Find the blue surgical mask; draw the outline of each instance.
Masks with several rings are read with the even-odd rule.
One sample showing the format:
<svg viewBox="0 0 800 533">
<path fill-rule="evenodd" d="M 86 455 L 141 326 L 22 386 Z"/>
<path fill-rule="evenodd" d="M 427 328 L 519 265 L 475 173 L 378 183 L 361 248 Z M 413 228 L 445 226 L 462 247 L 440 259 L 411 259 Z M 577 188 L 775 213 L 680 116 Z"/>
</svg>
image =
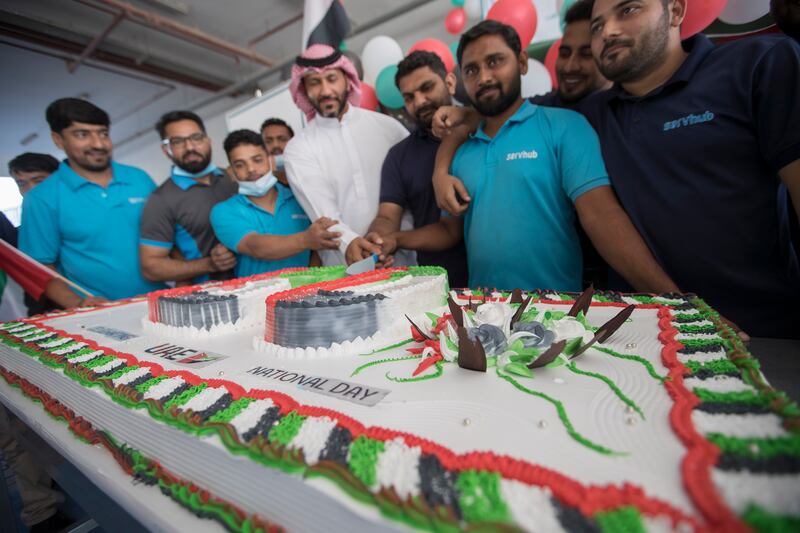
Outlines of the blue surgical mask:
<svg viewBox="0 0 800 533">
<path fill-rule="evenodd" d="M 194 174 L 187 171 L 181 168 L 176 165 L 174 165 L 172 170 L 172 174 L 176 176 L 182 176 L 187 177 L 193 179 L 197 179 L 205 176 L 211 173 L 219 172 L 219 168 L 212 163 L 210 163 L 206 168 L 199 172 Z"/>
<path fill-rule="evenodd" d="M 238 183 L 239 189 L 239 194 L 250 196 L 261 197 L 265 196 L 277 183 L 277 179 L 271 171 L 257 180 L 253 181 L 241 181 Z"/>
</svg>

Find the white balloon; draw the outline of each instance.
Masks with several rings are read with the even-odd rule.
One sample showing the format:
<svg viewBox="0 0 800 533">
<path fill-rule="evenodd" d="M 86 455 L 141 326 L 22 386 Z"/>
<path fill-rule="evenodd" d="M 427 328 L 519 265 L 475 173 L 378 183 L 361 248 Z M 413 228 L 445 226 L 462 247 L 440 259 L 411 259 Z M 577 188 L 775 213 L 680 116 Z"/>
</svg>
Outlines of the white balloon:
<svg viewBox="0 0 800 533">
<path fill-rule="evenodd" d="M 397 63 L 403 59 L 404 55 L 401 47 L 395 40 L 387 36 L 376 36 L 369 40 L 364 47 L 361 57 L 364 75 L 364 81 L 374 86 L 378 74 L 386 67 Z"/>
<path fill-rule="evenodd" d="M 756 20 L 769 13 L 769 0 L 728 0 L 728 3 L 719 16 L 719 19 L 729 24 L 745 24 Z"/>
<path fill-rule="evenodd" d="M 526 98 L 547 93 L 552 90 L 553 86 L 552 80 L 548 71 L 544 64 L 536 60 L 528 58 L 528 72 L 522 77 L 521 84 L 521 95 Z"/>
<path fill-rule="evenodd" d="M 482 9 L 481 0 L 465 0 L 463 8 L 464 8 L 468 18 L 472 20 L 482 20 Z"/>
</svg>

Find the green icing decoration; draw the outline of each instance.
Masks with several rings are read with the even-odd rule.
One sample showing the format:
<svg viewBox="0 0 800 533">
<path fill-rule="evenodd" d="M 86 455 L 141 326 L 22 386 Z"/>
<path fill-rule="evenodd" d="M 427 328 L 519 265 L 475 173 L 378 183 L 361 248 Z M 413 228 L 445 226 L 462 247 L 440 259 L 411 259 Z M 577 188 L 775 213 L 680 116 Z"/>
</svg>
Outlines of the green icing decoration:
<svg viewBox="0 0 800 533">
<path fill-rule="evenodd" d="M 571 362 L 566 366 L 569 370 L 577 374 L 586 376 L 598 379 L 604 382 L 614 393 L 620 400 L 639 414 L 642 419 L 645 419 L 645 415 L 636 403 L 625 395 L 611 379 L 601 374 L 582 370 L 577 367 L 576 362 Z"/>
<path fill-rule="evenodd" d="M 511 522 L 510 513 L 501 495 L 500 486 L 501 477 L 498 473 L 472 470 L 464 470 L 459 474 L 456 484 L 459 494 L 459 505 L 465 520 L 472 523 L 489 522 Z"/>
<path fill-rule="evenodd" d="M 677 313 L 673 314 L 672 319 L 673 322 L 684 323 L 689 323 L 704 320 L 707 318 L 703 312 L 691 314 L 689 313 Z"/>
<path fill-rule="evenodd" d="M 517 381 L 509 375 L 504 374 L 497 370 L 497 375 L 510 383 L 519 390 L 526 393 L 543 399 L 555 406 L 558 416 L 569 435 L 577 442 L 592 450 L 605 455 L 623 455 L 622 453 L 614 451 L 595 443 L 584 437 L 574 429 L 571 422 L 567 416 L 565 408 L 561 402 L 541 392 L 529 389 Z"/>
<path fill-rule="evenodd" d="M 174 406 L 179 407 L 185 404 L 192 398 L 207 388 L 207 384 L 203 382 L 198 385 L 190 387 L 179 394 L 169 399 L 164 405 L 164 409 L 167 410 Z"/>
<path fill-rule="evenodd" d="M 600 294 L 594 294 L 593 297 L 593 301 L 607 303 L 620 303 L 615 300 L 604 295 Z"/>
<path fill-rule="evenodd" d="M 352 442 L 349 453 L 349 465 L 352 473 L 368 487 L 374 486 L 376 482 L 376 469 L 378 457 L 384 450 L 385 446 L 382 441 L 374 440 L 361 435 Z"/>
<path fill-rule="evenodd" d="M 162 376 L 155 377 L 148 380 L 136 386 L 136 390 L 142 394 L 146 393 L 149 389 L 158 383 L 169 378 L 166 374 L 160 375 Z"/>
<path fill-rule="evenodd" d="M 598 328 L 590 325 L 588 321 L 585 316 L 584 312 L 581 310 L 577 315 L 575 318 L 579 322 L 583 325 L 586 330 L 595 332 Z"/>
<path fill-rule="evenodd" d="M 768 399 L 754 391 L 739 391 L 720 393 L 701 388 L 696 388 L 692 391 L 701 401 L 708 402 L 733 403 L 743 403 L 765 407 L 768 407 Z"/>
<path fill-rule="evenodd" d="M 701 348 L 705 347 L 716 346 L 725 347 L 725 342 L 722 338 L 714 337 L 715 338 L 703 339 L 679 339 L 679 342 L 684 345 L 684 347 L 688 349 L 695 348 Z"/>
<path fill-rule="evenodd" d="M 64 356 L 68 361 L 81 356 L 86 355 L 95 351 L 97 351 L 95 349 L 87 347 L 85 347 L 73 353 Z"/>
<path fill-rule="evenodd" d="M 679 324 L 676 329 L 681 333 L 688 333 L 695 334 L 702 333 L 713 334 L 717 332 L 716 328 L 713 324 L 705 325 Z"/>
<path fill-rule="evenodd" d="M 110 355 L 100 356 L 81 364 L 84 368 L 91 369 L 104 365 L 112 361 L 118 359 L 114 356 Z"/>
<path fill-rule="evenodd" d="M 645 366 L 650 376 L 662 382 L 669 379 L 668 377 L 664 377 L 658 374 L 650 361 L 641 356 L 630 354 L 622 354 L 607 348 L 601 347 L 595 344 L 592 348 L 611 356 L 622 359 L 637 362 Z"/>
<path fill-rule="evenodd" d="M 525 365 L 519 362 L 510 362 L 503 367 L 503 371 L 510 373 L 515 374 L 519 376 L 529 378 L 533 378 L 533 372 Z"/>
<path fill-rule="evenodd" d="M 358 367 L 351 373 L 351 377 L 352 377 L 358 374 L 363 370 L 370 367 L 386 363 L 413 360 L 421 360 L 420 356 L 414 355 L 416 356 L 411 356 L 395 358 L 390 358 L 373 361 L 363 364 Z"/>
<path fill-rule="evenodd" d="M 395 377 L 390 375 L 390 371 L 385 374 L 386 378 L 392 381 L 400 383 L 405 383 L 423 381 L 440 377 L 443 373 L 443 365 L 441 361 L 434 363 L 435 369 L 435 373 L 427 373 L 415 377 L 407 378 L 401 378 Z"/>
<path fill-rule="evenodd" d="M 430 319 L 431 319 L 431 327 L 435 327 L 438 321 L 439 317 L 440 316 L 436 314 L 431 312 L 425 312 L 426 316 Z"/>
<path fill-rule="evenodd" d="M 221 423 L 227 423 L 240 413 L 244 409 L 255 399 L 247 397 L 243 397 L 234 401 L 226 408 L 216 413 L 209 418 L 209 422 L 214 423 L 218 422 Z"/>
<path fill-rule="evenodd" d="M 755 505 L 750 505 L 744 513 L 741 518 L 755 530 L 761 533 L 795 533 L 800 530 L 800 517 L 794 516 L 784 516 L 774 515 L 766 511 Z"/>
<path fill-rule="evenodd" d="M 800 457 L 800 435 L 794 434 L 780 437 L 768 438 L 743 438 L 733 437 L 717 433 L 710 433 L 705 436 L 709 441 L 719 447 L 722 452 L 735 454 L 752 458 L 767 458 L 779 455 L 789 455 L 795 457 Z"/>
<path fill-rule="evenodd" d="M 703 370 L 707 370 L 716 373 L 739 373 L 739 368 L 732 362 L 726 359 L 718 359 L 702 363 L 695 361 L 688 361 L 684 364 L 693 374 Z"/>
<path fill-rule="evenodd" d="M 278 423 L 270 430 L 268 440 L 274 444 L 280 444 L 284 446 L 288 446 L 292 439 L 296 436 L 305 420 L 307 416 L 298 415 L 295 411 L 291 411 L 289 414 L 281 418 Z"/>
<path fill-rule="evenodd" d="M 520 318 L 519 322 L 524 323 L 532 322 L 536 320 L 537 316 L 539 315 L 539 311 L 533 306 L 529 305 L 527 309 L 525 310 Z"/>
<path fill-rule="evenodd" d="M 646 531 L 639 510 L 632 506 L 626 506 L 610 511 L 598 512 L 593 516 L 603 533 L 645 533 Z"/>
<path fill-rule="evenodd" d="M 125 366 L 108 376 L 98 378 L 103 380 L 112 381 L 121 377 L 125 374 L 129 372 L 139 368 L 136 364 L 132 366 Z"/>
<path fill-rule="evenodd" d="M 583 343 L 582 337 L 575 337 L 567 342 L 564 348 L 562 353 L 568 356 L 573 354 L 580 348 Z"/>
<path fill-rule="evenodd" d="M 413 342 L 413 338 L 408 338 L 392 345 L 382 348 L 373 351 L 366 354 L 358 354 L 364 356 L 368 356 L 387 351 L 400 347 L 411 342 Z"/>
</svg>

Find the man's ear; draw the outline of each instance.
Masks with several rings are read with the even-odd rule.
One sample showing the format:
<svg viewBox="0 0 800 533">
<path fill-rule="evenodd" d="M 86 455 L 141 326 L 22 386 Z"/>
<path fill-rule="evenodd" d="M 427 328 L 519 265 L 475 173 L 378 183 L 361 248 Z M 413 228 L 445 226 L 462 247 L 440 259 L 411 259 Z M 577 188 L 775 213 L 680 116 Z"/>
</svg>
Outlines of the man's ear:
<svg viewBox="0 0 800 533">
<path fill-rule="evenodd" d="M 523 77 L 528 71 L 528 55 L 526 51 L 522 50 L 519 55 L 519 65 L 520 73 Z"/>
<path fill-rule="evenodd" d="M 683 21 L 686 15 L 687 5 L 687 0 L 673 0 L 668 4 L 667 8 L 670 12 L 671 18 L 670 26 L 675 27 L 679 27 Z"/>
<path fill-rule="evenodd" d="M 456 91 L 457 81 L 456 75 L 452 71 L 445 76 L 444 80 L 448 91 L 451 96 L 454 96 Z M 459 68 L 457 65 L 455 68 Z"/>
<path fill-rule="evenodd" d="M 55 132 L 51 130 L 51 138 L 53 142 L 59 150 L 64 151 L 64 143 L 63 138 L 60 133 Z"/>
<path fill-rule="evenodd" d="M 162 144 L 161 143 L 161 147 L 162 151 L 168 159 L 172 160 L 172 156 L 171 151 L 168 145 Z"/>
</svg>

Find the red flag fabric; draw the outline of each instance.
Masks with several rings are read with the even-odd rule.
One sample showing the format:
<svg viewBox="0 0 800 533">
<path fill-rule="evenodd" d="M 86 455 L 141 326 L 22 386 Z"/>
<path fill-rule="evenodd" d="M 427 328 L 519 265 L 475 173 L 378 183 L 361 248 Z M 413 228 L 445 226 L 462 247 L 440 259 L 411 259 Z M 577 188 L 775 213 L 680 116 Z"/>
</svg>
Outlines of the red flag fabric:
<svg viewBox="0 0 800 533">
<path fill-rule="evenodd" d="M 48 268 L 18 250 L 5 241 L 0 240 L 0 269 L 4 271 L 14 280 L 29 294 L 35 299 L 40 299 L 48 282 L 55 277 L 55 273 Z"/>
</svg>

